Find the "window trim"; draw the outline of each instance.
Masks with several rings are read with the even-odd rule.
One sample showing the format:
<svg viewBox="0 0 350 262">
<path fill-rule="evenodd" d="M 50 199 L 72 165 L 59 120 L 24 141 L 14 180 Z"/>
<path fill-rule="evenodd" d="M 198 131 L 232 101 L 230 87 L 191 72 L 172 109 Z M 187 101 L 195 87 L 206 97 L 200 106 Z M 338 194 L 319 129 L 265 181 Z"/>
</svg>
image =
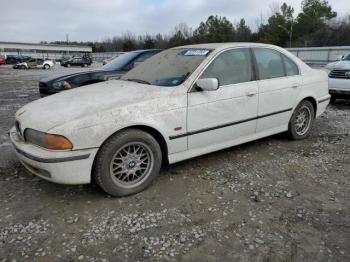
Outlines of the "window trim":
<svg viewBox="0 0 350 262">
<path fill-rule="evenodd" d="M 219 84 L 219 88 L 236 85 L 248 83 L 258 81 L 257 76 L 255 68 L 254 58 L 250 47 L 246 47 L 239 46 L 235 47 L 232 47 L 224 49 L 219 52 L 213 57 L 212 57 L 198 74 L 194 81 L 191 84 L 189 90 L 188 88 L 188 93 L 196 92 L 200 92 L 196 89 L 196 84 L 197 80 L 201 77 L 204 72 L 217 57 L 223 53 L 227 51 L 238 49 L 246 49 L 248 52 L 250 56 L 250 61 L 252 68 L 251 80 L 249 81 L 232 84 L 224 85 L 220 85 L 220 81 Z"/>
</svg>

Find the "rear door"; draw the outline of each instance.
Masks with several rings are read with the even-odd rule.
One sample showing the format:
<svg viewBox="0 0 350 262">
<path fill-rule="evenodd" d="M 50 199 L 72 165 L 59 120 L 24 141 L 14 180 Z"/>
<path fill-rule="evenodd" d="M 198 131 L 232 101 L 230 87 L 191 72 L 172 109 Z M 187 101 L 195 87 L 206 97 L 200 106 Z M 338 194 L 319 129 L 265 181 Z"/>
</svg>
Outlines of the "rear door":
<svg viewBox="0 0 350 262">
<path fill-rule="evenodd" d="M 259 92 L 258 120 L 257 125 L 257 133 L 274 129 L 279 129 L 288 125 L 291 112 L 294 106 L 296 97 L 302 84 L 302 78 L 299 72 L 299 68 L 293 61 L 283 54 L 276 50 L 267 48 L 253 48 L 253 52 L 255 57 L 258 78 Z"/>
<path fill-rule="evenodd" d="M 256 122 L 258 102 L 258 87 L 257 83 L 254 79 L 254 75 L 250 50 L 246 48 L 237 48 L 224 51 L 215 58 L 204 71 L 200 78 L 218 78 L 220 87 L 215 91 L 197 91 L 188 93 L 188 145 L 189 149 L 193 149 L 211 146 L 222 148 L 231 141 L 254 134 L 256 129 Z"/>
</svg>

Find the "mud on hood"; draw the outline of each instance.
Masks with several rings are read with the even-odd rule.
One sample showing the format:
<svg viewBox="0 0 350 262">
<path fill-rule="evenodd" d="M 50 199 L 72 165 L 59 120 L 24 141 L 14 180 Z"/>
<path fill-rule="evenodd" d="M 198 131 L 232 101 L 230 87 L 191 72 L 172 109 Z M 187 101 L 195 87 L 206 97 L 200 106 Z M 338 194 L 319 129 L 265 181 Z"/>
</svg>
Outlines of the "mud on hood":
<svg viewBox="0 0 350 262">
<path fill-rule="evenodd" d="M 74 120 L 105 111 L 111 109 L 139 103 L 154 99 L 163 96 L 168 96 L 173 89 L 168 87 L 160 87 L 118 80 L 113 80 L 106 82 L 99 83 L 80 88 L 74 89 L 37 100 L 26 105 L 16 112 L 16 118 L 21 124 L 22 128 L 32 128 L 40 131 L 45 132 L 53 128 Z"/>
</svg>

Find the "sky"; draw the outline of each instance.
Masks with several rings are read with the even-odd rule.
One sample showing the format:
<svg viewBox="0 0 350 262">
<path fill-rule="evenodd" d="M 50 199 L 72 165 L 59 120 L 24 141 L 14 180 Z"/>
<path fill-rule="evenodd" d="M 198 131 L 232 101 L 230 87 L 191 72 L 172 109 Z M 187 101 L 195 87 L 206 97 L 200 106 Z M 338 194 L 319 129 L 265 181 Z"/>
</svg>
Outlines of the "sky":
<svg viewBox="0 0 350 262">
<path fill-rule="evenodd" d="M 255 28 L 260 17 L 267 18 L 272 6 L 279 6 L 284 1 L 268 0 L 56 0 L 0 0 L 0 41 L 25 42 L 32 42 L 65 40 L 67 33 L 70 41 L 99 41 L 109 37 L 117 36 L 129 31 L 135 34 L 154 34 L 158 33 L 169 34 L 179 23 L 185 23 L 194 29 L 210 15 L 226 16 L 229 20 L 235 24 L 243 17 L 251 27 Z M 327 0 L 339 15 L 347 15 L 350 10 L 350 0 Z M 284 2 L 295 7 L 296 13 L 300 11 L 301 0 L 285 0 Z"/>
</svg>

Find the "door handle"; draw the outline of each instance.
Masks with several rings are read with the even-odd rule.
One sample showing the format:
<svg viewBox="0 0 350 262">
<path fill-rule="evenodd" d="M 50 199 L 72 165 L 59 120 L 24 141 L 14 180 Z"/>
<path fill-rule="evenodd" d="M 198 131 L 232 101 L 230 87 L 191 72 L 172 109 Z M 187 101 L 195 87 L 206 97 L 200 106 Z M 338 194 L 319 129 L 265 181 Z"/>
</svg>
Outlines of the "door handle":
<svg viewBox="0 0 350 262">
<path fill-rule="evenodd" d="M 248 92 L 245 94 L 249 97 L 252 97 L 256 95 L 257 93 L 253 91 L 249 92 Z"/>
<path fill-rule="evenodd" d="M 291 88 L 295 89 L 299 87 L 299 85 L 296 84 L 291 86 L 293 87 Z"/>
</svg>

